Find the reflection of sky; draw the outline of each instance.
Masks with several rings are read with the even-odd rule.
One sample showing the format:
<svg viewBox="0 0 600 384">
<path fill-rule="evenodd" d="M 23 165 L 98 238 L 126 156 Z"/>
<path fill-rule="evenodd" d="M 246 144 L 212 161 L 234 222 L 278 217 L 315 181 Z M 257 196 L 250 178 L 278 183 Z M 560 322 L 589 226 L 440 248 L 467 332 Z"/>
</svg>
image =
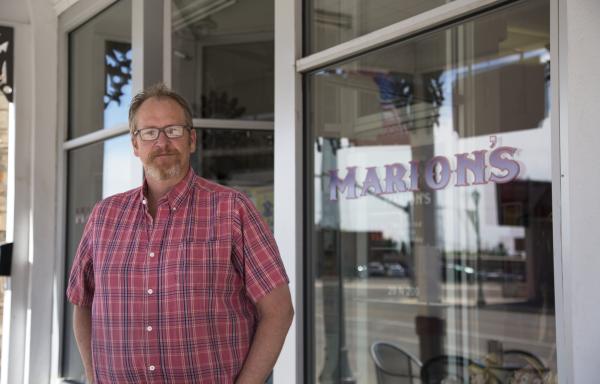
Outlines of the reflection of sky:
<svg viewBox="0 0 600 384">
<path fill-rule="evenodd" d="M 139 159 L 134 157 L 129 134 L 110 139 L 104 142 L 103 175 L 103 185 L 102 198 L 134 188 L 138 187 L 142 184 L 143 176 L 142 167 Z"/>
</svg>

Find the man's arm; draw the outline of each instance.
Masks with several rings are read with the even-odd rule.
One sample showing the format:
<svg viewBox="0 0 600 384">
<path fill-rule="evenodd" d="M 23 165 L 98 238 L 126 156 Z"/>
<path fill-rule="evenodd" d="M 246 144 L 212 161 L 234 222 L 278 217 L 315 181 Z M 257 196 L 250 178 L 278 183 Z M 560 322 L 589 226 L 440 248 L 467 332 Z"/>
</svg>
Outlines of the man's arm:
<svg viewBox="0 0 600 384">
<path fill-rule="evenodd" d="M 92 353 L 91 352 L 91 308 L 75 305 L 73 315 L 73 328 L 78 347 L 84 366 L 86 375 L 89 383 L 93 383 Z"/>
<path fill-rule="evenodd" d="M 236 384 L 263 384 L 271 371 L 275 363 L 280 352 L 294 315 L 289 289 L 287 285 L 283 285 L 274 289 L 268 294 L 259 300 L 257 304 L 257 308 L 259 317 L 258 324 L 247 358 L 241 371 L 236 381 Z"/>
</svg>

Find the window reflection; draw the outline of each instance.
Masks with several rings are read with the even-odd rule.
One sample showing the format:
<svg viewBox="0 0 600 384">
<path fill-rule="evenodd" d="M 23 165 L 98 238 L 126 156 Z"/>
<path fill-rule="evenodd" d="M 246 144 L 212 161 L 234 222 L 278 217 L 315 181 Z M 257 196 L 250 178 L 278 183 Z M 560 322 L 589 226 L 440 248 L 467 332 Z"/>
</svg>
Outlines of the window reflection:
<svg viewBox="0 0 600 384">
<path fill-rule="evenodd" d="M 250 130 L 214 129 L 199 129 L 197 136 L 197 150 L 192 156 L 191 162 L 192 166 L 200 176 L 223 185 L 229 186 L 245 193 L 249 196 L 273 231 L 273 219 L 274 215 L 273 196 L 274 174 L 273 131 Z"/>
<path fill-rule="evenodd" d="M 534 0 L 508 7 L 438 32 L 387 47 L 345 63 L 318 71 L 308 77 L 313 170 L 312 188 L 311 253 L 314 283 L 314 382 L 325 383 L 350 380 L 371 384 L 387 376 L 420 378 L 428 382 L 440 382 L 443 378 L 479 382 L 510 382 L 517 380 L 552 382 L 556 376 L 551 200 L 549 93 L 549 10 L 547 2 Z"/>
<path fill-rule="evenodd" d="M 307 34 L 310 39 L 308 49 L 312 53 L 325 49 L 417 15 L 435 8 L 453 0 L 380 0 L 376 1 L 358 0 L 352 1 L 330 0 L 312 0 L 307 2 Z"/>
<path fill-rule="evenodd" d="M 202 118 L 273 121 L 274 99 L 274 0 L 202 0 L 172 0 L 172 68 L 173 87 L 190 101 L 194 116 Z"/>
<path fill-rule="evenodd" d="M 99 130 L 128 126 L 128 107 L 131 96 L 131 75 L 132 61 L 131 38 L 131 0 L 120 0 L 69 34 L 69 140 Z"/>
</svg>

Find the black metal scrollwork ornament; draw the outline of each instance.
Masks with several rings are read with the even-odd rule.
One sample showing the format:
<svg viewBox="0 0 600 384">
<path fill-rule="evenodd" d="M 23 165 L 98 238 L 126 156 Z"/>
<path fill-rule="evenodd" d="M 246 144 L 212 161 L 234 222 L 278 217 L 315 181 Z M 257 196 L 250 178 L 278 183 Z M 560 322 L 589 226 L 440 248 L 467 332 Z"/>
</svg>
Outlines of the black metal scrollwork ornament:
<svg viewBox="0 0 600 384">
<path fill-rule="evenodd" d="M 13 28 L 0 26 L 0 90 L 5 96 L 9 102 L 13 102 L 13 95 L 14 91 L 13 84 L 13 75 L 14 55 Z"/>
<path fill-rule="evenodd" d="M 131 49 L 131 44 L 111 41 L 107 41 L 105 48 L 105 74 L 106 82 L 104 100 L 104 108 L 106 109 L 113 100 L 119 105 L 121 104 L 121 98 L 124 94 L 123 89 L 126 85 L 130 83 L 132 77 L 131 72 L 131 59 L 127 56 Z"/>
</svg>

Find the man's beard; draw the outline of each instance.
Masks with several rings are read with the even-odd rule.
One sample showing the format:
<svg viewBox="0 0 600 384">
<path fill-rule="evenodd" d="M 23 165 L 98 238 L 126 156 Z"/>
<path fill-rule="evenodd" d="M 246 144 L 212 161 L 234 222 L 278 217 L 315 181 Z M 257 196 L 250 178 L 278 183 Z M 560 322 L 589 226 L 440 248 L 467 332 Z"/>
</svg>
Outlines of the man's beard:
<svg viewBox="0 0 600 384">
<path fill-rule="evenodd" d="M 181 154 L 177 153 L 173 153 L 176 157 L 175 163 L 167 167 L 161 167 L 153 164 L 153 160 L 162 153 L 153 154 L 147 163 L 148 164 L 144 164 L 144 169 L 146 176 L 158 181 L 163 181 L 167 180 L 181 176 L 182 172 L 184 171 L 180 159 Z"/>
</svg>

